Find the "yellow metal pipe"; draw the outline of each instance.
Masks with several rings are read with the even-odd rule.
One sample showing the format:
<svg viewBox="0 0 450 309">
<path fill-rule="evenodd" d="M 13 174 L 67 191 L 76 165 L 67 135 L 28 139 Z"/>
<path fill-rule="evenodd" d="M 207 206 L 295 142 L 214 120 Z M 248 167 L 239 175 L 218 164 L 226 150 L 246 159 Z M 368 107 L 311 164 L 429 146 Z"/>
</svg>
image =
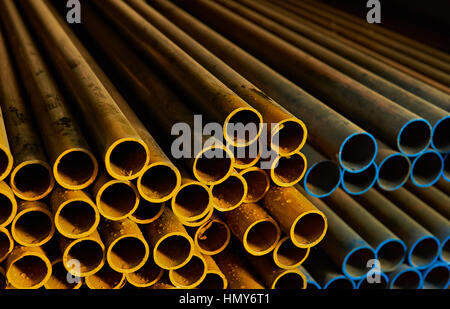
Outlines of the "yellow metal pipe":
<svg viewBox="0 0 450 309">
<path fill-rule="evenodd" d="M 213 199 L 213 204 L 215 209 L 219 211 L 224 212 L 230 211 L 238 207 L 243 203 L 247 195 L 248 189 L 247 183 L 243 177 L 234 170 L 230 176 L 222 182 L 211 186 L 211 192 Z"/>
<path fill-rule="evenodd" d="M 198 227 L 204 224 L 209 221 L 214 213 L 214 209 L 215 208 L 211 207 L 208 213 L 203 217 L 199 219 L 192 221 L 187 221 L 180 219 L 179 220 L 184 226 L 193 228 Z"/>
<path fill-rule="evenodd" d="M 142 267 L 135 271 L 131 273 L 127 273 L 126 276 L 127 281 L 132 285 L 139 288 L 144 288 L 149 287 L 153 285 L 160 280 L 164 273 L 163 269 L 156 265 L 152 256 L 149 256 L 146 262 Z"/>
<path fill-rule="evenodd" d="M 17 202 L 13 192 L 9 186 L 4 182 L 0 182 L 0 227 L 4 227 L 10 224 L 16 215 L 17 211 Z"/>
<path fill-rule="evenodd" d="M 206 271 L 206 275 L 203 280 L 196 288 L 201 290 L 204 289 L 212 289 L 216 290 L 223 289 L 227 289 L 228 285 L 228 280 L 219 268 L 211 256 L 205 255 L 203 257 L 206 263 L 207 267 Z"/>
<path fill-rule="evenodd" d="M 74 281 L 73 283 L 69 283 L 67 279 L 67 275 L 68 273 L 63 263 L 62 258 L 59 258 L 51 262 L 52 266 L 51 276 L 48 281 L 44 285 L 45 289 L 55 290 L 56 289 L 60 290 L 61 289 L 79 289 L 83 284 L 82 278 L 79 278 L 78 282 Z"/>
<path fill-rule="evenodd" d="M 233 154 L 235 159 L 234 166 L 237 169 L 244 169 L 249 168 L 257 164 L 261 157 L 261 148 L 259 142 L 257 142 L 245 147 L 235 147 L 229 144 L 227 147 Z"/>
<path fill-rule="evenodd" d="M 94 274 L 86 277 L 85 280 L 86 286 L 90 289 L 94 290 L 101 289 L 118 289 L 122 288 L 126 281 L 126 274 L 118 272 L 113 270 L 106 262 L 101 269 Z"/>
<path fill-rule="evenodd" d="M 212 218 L 202 225 L 195 231 L 194 240 L 197 249 L 204 255 L 213 255 L 217 254 L 221 252 L 226 248 L 230 241 L 231 236 L 231 232 L 229 226 L 222 220 L 218 216 L 213 214 Z"/>
<path fill-rule="evenodd" d="M 244 203 L 255 203 L 261 200 L 266 194 L 270 187 L 270 179 L 266 172 L 260 168 L 256 167 L 249 167 L 239 172 L 241 176 L 245 179 L 248 189 L 246 198 L 244 199 Z"/>
<path fill-rule="evenodd" d="M 37 201 L 24 201 L 19 203 L 17 211 L 17 214 L 11 224 L 11 233 L 14 240 L 20 245 L 28 247 L 36 247 L 41 246 L 48 242 L 53 237 L 55 230 L 55 226 L 53 220 L 53 216 L 47 204 Z"/>
<path fill-rule="evenodd" d="M 139 205 L 137 209 L 133 213 L 129 215 L 129 219 L 138 224 L 147 224 L 151 223 L 156 220 L 161 216 L 163 212 L 165 207 L 165 203 L 160 203 L 154 204 L 147 201 L 143 199 L 140 199 Z"/>
<path fill-rule="evenodd" d="M 6 228 L 2 227 L 0 227 L 0 262 L 4 261 L 7 258 L 14 248 L 14 241 L 10 233 Z"/>
<path fill-rule="evenodd" d="M 182 267 L 177 269 L 173 269 L 169 270 L 169 278 L 172 284 L 178 288 L 187 289 L 192 289 L 196 287 L 203 281 L 206 276 L 207 270 L 207 264 L 205 259 L 202 254 L 195 250 L 192 257 L 187 264 Z"/>
<path fill-rule="evenodd" d="M 277 185 L 283 187 L 289 187 L 294 185 L 300 181 L 304 176 L 307 170 L 307 158 L 301 153 L 299 152 L 287 157 L 278 156 L 272 163 L 272 166 L 270 170 L 270 175 L 273 182 Z"/>
<path fill-rule="evenodd" d="M 294 245 L 290 238 L 286 236 L 281 239 L 278 242 L 272 253 L 273 260 L 277 266 L 283 269 L 292 269 L 296 268 L 302 264 L 307 258 L 309 256 L 310 248 L 300 248 Z"/>
</svg>

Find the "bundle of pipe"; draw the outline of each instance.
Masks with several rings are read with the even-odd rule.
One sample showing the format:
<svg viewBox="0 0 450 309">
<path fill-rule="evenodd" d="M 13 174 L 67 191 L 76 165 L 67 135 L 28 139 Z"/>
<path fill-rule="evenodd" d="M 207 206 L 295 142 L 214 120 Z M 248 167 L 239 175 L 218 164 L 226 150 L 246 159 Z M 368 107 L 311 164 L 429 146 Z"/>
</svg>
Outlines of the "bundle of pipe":
<svg viewBox="0 0 450 309">
<path fill-rule="evenodd" d="M 4 0 L 0 5 L 0 108 L 0 182 L 0 210 L 0 261 L 5 260 L 4 271 L 0 264 L 0 286 L 19 288 L 79 289 L 83 284 L 92 289 L 152 288 L 428 288 L 448 286 L 448 189 L 446 164 L 450 148 L 448 95 L 442 91 L 445 77 L 432 66 L 441 62 L 417 52 L 417 61 L 388 51 L 401 64 L 389 66 L 343 39 L 336 37 L 299 14 L 296 1 L 218 1 L 198 0 L 168 1 L 111 0 L 82 2 L 83 24 L 70 27 L 61 16 L 59 3 Z M 189 156 L 174 155 L 174 128 L 181 123 L 187 131 L 196 132 L 196 114 L 223 127 L 223 135 L 190 134 L 187 140 L 193 148 Z M 405 69 L 405 64 L 424 69 L 427 78 Z M 319 13 L 310 8 L 313 22 L 321 22 Z M 243 126 L 244 134 L 232 127 L 235 123 Z M 382 191 L 371 189 L 376 183 Z"/>
</svg>

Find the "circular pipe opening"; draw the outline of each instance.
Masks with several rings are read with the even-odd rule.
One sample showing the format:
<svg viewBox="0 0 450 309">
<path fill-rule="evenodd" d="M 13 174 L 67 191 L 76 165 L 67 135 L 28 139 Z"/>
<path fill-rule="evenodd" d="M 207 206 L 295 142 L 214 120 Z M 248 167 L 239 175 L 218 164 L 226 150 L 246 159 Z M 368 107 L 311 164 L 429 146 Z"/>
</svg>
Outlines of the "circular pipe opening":
<svg viewBox="0 0 450 309">
<path fill-rule="evenodd" d="M 450 116 L 446 116 L 437 122 L 433 128 L 431 143 L 431 146 L 435 149 L 441 153 L 449 153 L 450 151 Z"/>
<path fill-rule="evenodd" d="M 250 203 L 256 203 L 262 199 L 269 189 L 270 185 L 270 180 L 266 172 L 260 169 L 256 168 L 242 171 L 241 175 L 245 180 L 247 184 L 248 189 L 246 199 L 245 197 L 245 202 Z"/>
<path fill-rule="evenodd" d="M 52 266 L 52 271 L 51 275 L 49 279 L 45 284 L 45 288 L 48 289 L 75 289 L 79 288 L 82 284 L 81 279 L 80 282 L 69 283 L 67 279 L 67 271 L 62 261 L 57 261 L 59 262 L 55 262 Z"/>
<path fill-rule="evenodd" d="M 16 288 L 21 289 L 25 288 L 27 289 L 39 287 L 44 281 L 48 276 L 50 272 L 49 266 L 41 257 L 33 255 L 26 255 L 15 261 L 11 265 L 8 271 L 7 277 L 9 282 Z"/>
<path fill-rule="evenodd" d="M 123 219 L 132 213 L 137 207 L 139 202 L 139 198 L 138 193 L 129 183 L 119 182 L 110 182 L 99 195 L 97 198 L 99 211 L 103 214 L 102 215 L 111 220 L 119 220 Z"/>
<path fill-rule="evenodd" d="M 420 274 L 417 270 L 413 269 L 408 269 L 403 271 L 398 274 L 391 280 L 391 284 L 390 285 L 391 289 L 418 289 L 420 288 L 422 283 L 422 279 Z"/>
<path fill-rule="evenodd" d="M 80 235 L 89 234 L 95 229 L 98 222 L 98 215 L 95 210 L 93 205 L 84 201 L 71 201 L 66 204 L 60 208 L 59 212 L 56 213 L 55 218 L 55 224 L 59 232 L 66 237 L 73 238 L 74 236 L 79 237 Z"/>
<path fill-rule="evenodd" d="M 163 203 L 155 204 L 149 202 L 145 200 L 141 199 L 137 208 L 130 216 L 131 220 L 138 224 L 148 224 L 156 220 L 161 216 L 163 212 L 165 207 Z"/>
<path fill-rule="evenodd" d="M 217 210 L 222 211 L 230 211 L 238 207 L 244 200 L 246 196 L 247 192 L 247 185 L 244 178 L 237 174 L 233 175 L 230 175 L 227 179 L 222 182 L 211 187 L 211 191 L 213 199 L 214 206 Z"/>
<path fill-rule="evenodd" d="M 339 154 L 339 161 L 341 165 L 346 171 L 353 172 L 358 172 L 362 171 L 371 165 L 376 156 L 377 152 L 377 144 L 374 138 L 371 134 L 365 132 L 363 133 L 358 133 L 351 135 L 342 143 Z"/>
<path fill-rule="evenodd" d="M 181 187 L 172 200 L 172 209 L 175 215 L 189 221 L 198 219 L 204 216 L 208 212 L 210 205 L 211 201 L 210 197 L 210 193 L 207 187 L 199 183 L 190 183 L 186 185 Z"/>
<path fill-rule="evenodd" d="M 326 232 L 327 226 L 326 220 L 323 214 L 319 212 L 311 212 L 303 215 L 297 218 L 295 222 L 291 228 L 291 233 L 290 237 L 294 244 L 299 247 L 304 248 L 311 247 L 317 244 L 324 236 Z"/>
<path fill-rule="evenodd" d="M 277 246 L 274 251 L 274 259 L 276 264 L 281 268 L 286 269 L 296 267 L 303 263 L 309 255 L 310 248 L 300 248 L 294 245 L 292 241 L 287 237 L 282 239 Z"/>
<path fill-rule="evenodd" d="M 382 270 L 388 272 L 395 270 L 398 266 L 402 264 L 406 255 L 406 247 L 402 241 L 393 239 L 385 241 L 379 245 L 376 252 L 377 258 L 379 260 Z"/>
<path fill-rule="evenodd" d="M 195 240 L 201 252 L 207 254 L 216 254 L 222 251 L 228 244 L 230 240 L 231 236 L 230 230 L 227 225 L 223 222 L 215 220 L 212 220 L 204 226 L 200 227 L 197 232 L 195 236 Z"/>
<path fill-rule="evenodd" d="M 63 260 L 67 266 L 67 262 L 73 259 L 78 260 L 80 264 L 79 273 L 77 273 L 77 270 L 69 269 L 65 268 L 74 275 L 81 276 L 85 276 L 92 272 L 96 272 L 104 264 L 104 252 L 102 246 L 98 242 L 88 239 L 80 239 L 75 241 L 67 248 L 65 254 L 64 252 L 65 257 Z"/>
<path fill-rule="evenodd" d="M 151 202 L 163 202 L 169 200 L 179 185 L 181 181 L 179 174 L 171 167 L 166 165 L 155 165 L 150 167 L 139 177 L 138 182 L 138 187 L 141 194 L 143 198 Z"/>
<path fill-rule="evenodd" d="M 200 153 L 196 158 L 194 162 L 193 171 L 196 178 L 200 181 L 209 185 L 217 183 L 228 177 L 232 170 L 234 160 L 226 150 L 222 148 L 209 148 Z"/>
<path fill-rule="evenodd" d="M 432 185 L 439 180 L 439 178 L 443 169 L 443 161 L 441 156 L 437 152 L 433 151 L 428 151 L 421 154 L 421 155 L 414 159 L 411 170 L 411 179 L 414 184 L 419 187 L 428 187 Z"/>
<path fill-rule="evenodd" d="M 450 270 L 449 266 L 443 263 L 439 263 L 432 266 L 423 274 L 423 278 L 424 282 L 423 287 L 425 289 L 445 289 L 449 283 L 450 277 Z"/>
<path fill-rule="evenodd" d="M 155 263 L 162 268 L 167 269 L 173 269 L 179 267 L 187 262 L 192 255 L 192 249 L 193 251 L 192 243 L 185 236 L 177 235 L 170 235 L 161 240 L 154 248 L 154 255 Z"/>
<path fill-rule="evenodd" d="M 18 215 L 13 223 L 12 228 L 14 239 L 20 244 L 26 246 L 38 246 L 42 245 L 52 237 L 54 232 L 54 227 L 52 219 L 48 214 L 39 210 L 31 210 L 26 212 L 20 213 Z"/>
<path fill-rule="evenodd" d="M 21 199 L 28 200 L 38 200 L 43 198 L 50 193 L 54 185 L 54 180 L 49 167 L 40 163 L 29 163 L 31 164 L 26 164 L 19 167 L 14 170 L 11 175 L 11 186 L 13 190 Z"/>
<path fill-rule="evenodd" d="M 203 259 L 195 255 L 193 255 L 189 262 L 185 265 L 175 270 L 170 270 L 169 274 L 171 282 L 176 286 L 182 288 L 191 288 L 196 286 L 201 283 L 206 274 L 207 265 Z"/>
<path fill-rule="evenodd" d="M 360 195 L 366 192 L 371 188 L 372 188 L 375 183 L 377 179 L 377 167 L 374 161 L 368 168 L 361 172 L 355 173 L 351 173 L 343 170 L 342 177 L 342 186 L 346 192 L 352 195 Z"/>
<path fill-rule="evenodd" d="M 297 120 L 287 120 L 281 123 L 280 123 L 275 134 L 272 135 L 271 143 L 271 147 L 281 155 L 284 156 L 290 155 L 300 150 L 306 141 L 306 129 L 305 125 L 301 122 Z"/>
<path fill-rule="evenodd" d="M 268 253 L 274 249 L 279 239 L 280 231 L 278 227 L 274 221 L 265 220 L 256 222 L 251 226 L 249 228 L 244 235 L 243 239 L 244 245 L 249 253 L 253 255 L 263 255 Z"/>
<path fill-rule="evenodd" d="M 325 197 L 329 195 L 336 190 L 340 183 L 341 179 L 341 170 L 337 164 L 332 161 L 323 161 L 315 164 L 306 172 L 304 182 L 304 187 L 307 192 L 312 196 L 320 198 Z"/>
<path fill-rule="evenodd" d="M 433 236 L 425 236 L 417 241 L 411 248 L 408 257 L 409 264 L 421 269 L 425 268 L 431 264 L 437 259 L 439 252 L 439 247 L 440 245 L 438 240 Z"/>
<path fill-rule="evenodd" d="M 369 248 L 364 247 L 360 247 L 353 250 L 348 254 L 344 260 L 342 267 L 344 274 L 349 277 L 353 279 L 361 279 L 371 270 L 367 266 L 369 260 L 375 259 L 375 254 L 373 250 Z"/>
<path fill-rule="evenodd" d="M 126 180 L 136 178 L 145 167 L 147 165 L 149 158 L 147 147 L 136 140 L 128 140 L 124 141 L 120 141 L 111 147 L 105 159 L 105 165 L 110 175 L 117 179 Z"/>
<path fill-rule="evenodd" d="M 305 289 L 306 287 L 306 281 L 303 275 L 298 272 L 292 271 L 288 272 L 285 272 L 279 276 L 273 284 L 272 288 L 275 289 Z"/>
<path fill-rule="evenodd" d="M 137 287 L 148 287 L 152 285 L 158 281 L 163 275 L 164 271 L 154 263 L 153 257 L 149 257 L 144 265 L 140 268 L 134 272 L 126 274 L 126 277 L 129 283 Z"/>
<path fill-rule="evenodd" d="M 205 277 L 201 283 L 196 287 L 201 290 L 204 289 L 210 289 L 214 290 L 225 289 L 227 288 L 227 282 L 225 277 L 224 276 L 217 273 L 209 272 L 208 271 Z"/>
<path fill-rule="evenodd" d="M 0 193 L 0 226 L 6 225 L 11 221 L 13 216 L 15 216 L 16 210 L 15 211 L 15 206 L 9 197 Z"/>
<path fill-rule="evenodd" d="M 72 150 L 61 155 L 56 161 L 54 168 L 54 176 L 56 181 L 64 188 L 74 190 L 80 190 L 85 188 L 93 182 L 97 176 L 98 168 L 97 162 L 93 156 L 93 155 L 85 151 L 77 150 Z"/>
<path fill-rule="evenodd" d="M 296 153 L 288 157 L 278 157 L 274 160 L 272 168 L 270 172 L 272 179 L 276 184 L 283 187 L 287 187 L 292 186 L 299 182 L 302 179 L 306 172 L 307 167 L 307 163 L 306 159 L 304 155 L 300 153 Z"/>
<path fill-rule="evenodd" d="M 424 151 L 429 145 L 431 141 L 431 132 L 432 130 L 430 124 L 426 120 L 422 119 L 414 119 L 405 124 L 400 131 L 398 135 L 397 141 L 398 149 L 403 153 L 407 155 L 412 156 L 416 155 Z"/>
<path fill-rule="evenodd" d="M 130 236 L 126 236 L 117 240 L 112 244 L 108 250 L 108 261 L 110 265 L 114 270 L 123 272 L 127 272 L 134 271 L 138 267 L 142 266 L 145 262 L 148 257 L 148 247 L 144 243 L 142 239 L 136 237 Z"/>
<path fill-rule="evenodd" d="M 337 277 L 329 281 L 324 287 L 324 289 L 355 289 L 355 285 L 352 280 L 343 276 L 341 277 Z"/>
<path fill-rule="evenodd" d="M 124 283 L 125 279 L 125 274 L 118 272 L 110 268 L 106 263 L 99 271 L 92 275 L 86 277 L 85 281 L 87 286 L 91 289 L 116 289 L 120 287 Z"/>
<path fill-rule="evenodd" d="M 373 280 L 373 282 L 368 282 L 367 278 L 362 279 L 358 284 L 357 288 L 360 289 L 387 289 L 388 287 L 388 277 L 383 273 L 377 273 L 376 275 L 377 275 L 379 280 Z"/>
<path fill-rule="evenodd" d="M 262 117 L 259 112 L 253 109 L 247 108 L 240 108 L 242 109 L 237 109 L 230 114 L 227 118 L 224 125 L 224 136 L 228 143 L 232 144 L 234 146 L 240 146 L 238 147 L 246 146 L 256 141 L 262 129 Z"/>
<path fill-rule="evenodd" d="M 383 160 L 378 169 L 378 177 L 377 181 L 379 186 L 384 190 L 392 191 L 398 189 L 403 186 L 408 179 L 410 174 L 411 168 L 411 163 L 408 158 L 401 154 L 395 154 L 390 156 Z"/>
</svg>

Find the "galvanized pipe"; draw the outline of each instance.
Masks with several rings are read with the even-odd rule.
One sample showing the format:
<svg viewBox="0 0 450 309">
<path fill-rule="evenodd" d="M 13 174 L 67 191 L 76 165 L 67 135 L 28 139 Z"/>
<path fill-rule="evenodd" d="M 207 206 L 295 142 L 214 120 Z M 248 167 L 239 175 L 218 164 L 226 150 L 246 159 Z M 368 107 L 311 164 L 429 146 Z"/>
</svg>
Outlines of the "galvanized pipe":
<svg viewBox="0 0 450 309">
<path fill-rule="evenodd" d="M 364 169 L 373 161 L 376 153 L 376 143 L 372 136 L 361 129 L 339 114 L 334 111 L 252 56 L 176 6 L 166 1 L 149 2 L 174 23 L 234 69 L 296 116 L 302 119 L 307 126 L 311 141 L 328 157 L 340 162 L 344 168 L 356 171 Z M 326 126 L 329 130 L 323 130 Z"/>
<path fill-rule="evenodd" d="M 376 257 L 379 261 L 382 272 L 390 272 L 397 268 L 405 259 L 407 248 L 403 241 L 399 239 L 396 235 L 373 216 L 361 205 L 339 188 L 333 194 L 324 199 L 324 200 L 341 219 L 342 219 L 367 242 L 371 247 L 375 249 Z"/>
</svg>

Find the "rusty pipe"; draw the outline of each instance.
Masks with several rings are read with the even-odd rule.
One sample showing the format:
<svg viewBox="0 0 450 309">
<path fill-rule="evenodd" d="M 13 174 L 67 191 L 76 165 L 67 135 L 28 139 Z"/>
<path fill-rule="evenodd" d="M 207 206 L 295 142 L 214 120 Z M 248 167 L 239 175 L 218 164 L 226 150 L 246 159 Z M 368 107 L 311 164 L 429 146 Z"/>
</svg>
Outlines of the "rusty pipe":
<svg viewBox="0 0 450 309">
<path fill-rule="evenodd" d="M 246 251 L 252 255 L 259 256 L 267 254 L 274 250 L 280 238 L 281 232 L 277 222 L 259 205 L 252 203 L 245 203 L 231 211 L 224 212 L 223 215 L 231 231 L 242 243 Z"/>
<path fill-rule="evenodd" d="M 36 247 L 41 246 L 48 242 L 53 237 L 55 230 L 55 226 L 53 220 L 53 216 L 47 204 L 37 201 L 24 201 L 19 203 L 16 216 L 15 217 L 11 224 L 11 233 L 14 240 L 20 245 L 28 247 Z"/>
<path fill-rule="evenodd" d="M 374 189 L 370 189 L 366 194 L 354 197 L 361 205 L 395 234 L 400 239 L 404 242 L 407 248 L 407 253 L 405 261 L 412 266 L 421 269 L 428 266 L 438 258 L 440 245 L 439 240 L 412 218 L 403 211 L 386 197 L 381 194 Z M 393 191 L 387 191 L 383 193 L 388 196 Z"/>
<path fill-rule="evenodd" d="M 301 193 L 293 187 L 282 188 L 282 187 L 271 186 L 262 203 L 264 207 L 274 218 L 279 224 L 284 233 L 290 237 L 295 246 L 302 248 L 312 247 L 318 244 L 324 237 L 327 231 L 328 221 L 324 213 L 319 210 Z"/>
<path fill-rule="evenodd" d="M 17 75 L 14 69 L 11 57 L 7 50 L 5 38 L 2 33 L 2 28 L 0 27 L 0 106 L 3 111 L 5 124 L 8 133 L 12 156 L 14 157 L 14 161 L 11 172 L 10 181 L 11 188 L 18 197 L 24 200 L 39 200 L 47 196 L 52 190 L 55 182 L 45 154 L 29 112 L 22 94 Z M 1 159 L 0 168 L 0 181 L 6 176 L 4 169 L 9 165 L 2 162 L 6 156 L 5 154 L 0 154 Z M 0 124 L 1 130 L 5 129 Z M 4 151 L 4 147 L 0 147 Z"/>
<path fill-rule="evenodd" d="M 284 269 L 291 269 L 296 268 L 302 264 L 307 258 L 309 256 L 310 248 L 300 248 L 294 245 L 287 235 L 279 240 L 274 249 L 272 253 L 273 260 L 278 267 Z"/>
<path fill-rule="evenodd" d="M 51 208 L 54 218 L 55 227 L 60 234 L 68 238 L 79 238 L 87 236 L 97 229 L 97 227 L 100 221 L 100 215 L 97 207 L 88 194 L 82 191 L 69 191 L 62 188 L 56 188 L 53 192 L 50 200 Z"/>
<path fill-rule="evenodd" d="M 13 192 L 9 186 L 4 182 L 0 182 L 0 227 L 5 227 L 10 224 L 16 215 L 17 211 L 17 202 Z"/>
<path fill-rule="evenodd" d="M 0 227 L 0 262 L 4 261 L 10 254 L 14 248 L 15 244 L 14 245 L 14 240 L 9 232 L 10 231 L 3 227 Z"/>
<path fill-rule="evenodd" d="M 404 261 L 407 249 L 405 244 L 393 233 L 385 226 L 373 216 L 361 205 L 340 189 L 338 189 L 324 200 L 341 219 L 342 219 L 352 228 L 374 249 L 382 271 L 387 272 L 394 270 Z"/>
<path fill-rule="evenodd" d="M 334 161 L 328 159 L 324 156 L 311 145 L 307 142 L 302 150 L 302 151 L 306 158 L 309 166 L 305 174 L 302 184 L 307 193 L 315 197 L 322 198 L 334 192 L 341 182 L 341 170 L 338 164 Z"/>
<path fill-rule="evenodd" d="M 141 198 L 139 204 L 137 208 L 133 213 L 128 216 L 129 219 L 138 224 L 148 224 L 156 220 L 161 216 L 164 211 L 165 203 L 156 203 L 158 204 L 151 203 Z"/>
<path fill-rule="evenodd" d="M 228 143 L 238 146 L 246 146 L 256 141 L 262 129 L 262 118 L 261 114 L 238 96 L 208 71 L 199 64 L 185 52 L 166 37 L 151 24 L 124 2 L 113 0 L 106 1 L 94 1 L 95 5 L 105 14 L 137 45 L 144 50 L 146 55 L 160 67 L 182 88 L 194 98 L 198 106 L 208 114 L 210 118 L 223 125 L 224 137 Z M 240 124 L 249 125 L 254 129 L 244 136 L 235 135 L 229 126 L 231 124 Z"/>
<path fill-rule="evenodd" d="M 146 262 L 142 267 L 138 269 L 133 272 L 126 274 L 126 280 L 132 285 L 139 288 L 145 288 L 153 285 L 160 280 L 164 273 L 164 270 L 156 265 L 152 256 L 149 256 Z"/>
<path fill-rule="evenodd" d="M 141 268 L 146 262 L 149 256 L 150 251 L 147 242 L 137 224 L 128 219 L 122 219 L 124 220 L 116 221 L 104 220 L 100 227 L 100 232 L 106 248 L 106 259 L 110 267 L 114 270 L 123 273 L 128 273 L 133 272 Z"/>
<path fill-rule="evenodd" d="M 200 218 L 196 220 L 191 221 L 187 221 L 180 219 L 179 220 L 184 226 L 189 228 L 194 228 L 199 227 L 208 222 L 212 217 L 215 209 L 212 207 L 211 207 L 208 213 L 205 214 L 204 217 Z"/>
<path fill-rule="evenodd" d="M 230 241 L 231 237 L 231 232 L 229 226 L 215 214 L 213 217 L 205 223 L 199 227 L 195 230 L 194 241 L 196 248 L 204 255 L 215 255 L 223 251 L 228 245 Z"/>
<path fill-rule="evenodd" d="M 247 194 L 244 200 L 244 203 L 256 203 L 264 197 L 268 190 L 270 186 L 270 179 L 266 172 L 260 168 L 254 166 L 245 169 L 239 172 L 239 173 L 244 179 L 247 184 L 248 189 Z"/>
<path fill-rule="evenodd" d="M 277 185 L 283 187 L 289 187 L 294 185 L 301 181 L 305 174 L 307 170 L 307 160 L 304 154 L 300 152 L 298 152 L 288 156 L 278 156 L 273 160 L 270 171 L 271 180 Z"/>
<path fill-rule="evenodd" d="M 446 194 L 437 188 L 432 186 L 433 187 L 422 188 L 412 185 L 409 182 L 406 187 L 409 191 L 428 205 L 438 212 L 448 220 L 450 220 L 450 208 L 447 206 L 450 205 L 450 197 Z"/>
<path fill-rule="evenodd" d="M 45 289 L 53 290 L 72 289 L 80 289 L 83 284 L 83 282 L 80 277 L 78 281 L 68 282 L 67 277 L 68 273 L 63 263 L 62 258 L 57 258 L 51 262 L 52 268 L 51 275 L 48 281 L 44 285 Z"/>
<path fill-rule="evenodd" d="M 169 278 L 171 283 L 175 286 L 179 288 L 186 289 L 192 289 L 196 287 L 203 281 L 206 276 L 207 270 L 207 264 L 205 259 L 202 254 L 195 250 L 191 258 L 187 264 L 179 268 L 169 270 Z"/>
<path fill-rule="evenodd" d="M 290 155 L 300 150 L 306 141 L 307 131 L 306 127 L 303 122 L 298 119 L 291 114 L 280 105 L 271 99 L 217 57 L 178 28 L 150 6 L 141 1 L 131 0 L 125 1 L 176 44 L 190 55 L 204 67 L 217 77 L 239 96 L 260 112 L 265 122 L 272 125 L 267 127 L 271 148 L 282 155 Z"/>
<path fill-rule="evenodd" d="M 202 257 L 205 259 L 207 267 L 206 271 L 206 275 L 201 283 L 197 287 L 197 289 L 212 289 L 216 290 L 223 289 L 227 289 L 228 285 L 228 280 L 219 268 L 216 263 L 211 256 L 205 255 Z"/>
<path fill-rule="evenodd" d="M 28 30 L 25 25 L 13 1 L 2 1 L 2 19 L 15 57 L 21 61 L 16 61 L 26 89 L 30 94 L 30 102 L 47 152 L 52 165 L 54 178 L 60 185 L 66 188 L 76 190 L 85 188 L 93 182 L 97 174 L 98 164 L 68 107 L 66 101 L 63 97 Z"/>
<path fill-rule="evenodd" d="M 96 289 L 94 290 L 103 289 L 118 289 L 122 287 L 126 280 L 126 274 L 118 272 L 114 270 L 106 263 L 105 263 L 102 268 L 95 273 L 86 277 L 85 276 L 85 280 L 86 286 L 90 289 Z"/>
<path fill-rule="evenodd" d="M 242 204 L 247 196 L 248 188 L 245 178 L 234 170 L 232 174 L 226 179 L 222 182 L 218 184 L 213 185 L 210 187 L 212 198 L 213 205 L 215 209 L 222 212 L 226 212 L 234 210 Z"/>
<path fill-rule="evenodd" d="M 152 1 L 151 4 L 184 31 L 224 61 L 230 66 L 296 116 L 302 119 L 308 128 L 309 136 L 315 145 L 326 155 L 342 164 L 344 168 L 355 171 L 362 170 L 372 162 L 376 153 L 376 143 L 372 136 L 298 87 L 288 80 L 267 66 L 196 19 L 168 1 Z M 329 130 L 323 130 L 324 127 L 333 128 Z"/>
</svg>

